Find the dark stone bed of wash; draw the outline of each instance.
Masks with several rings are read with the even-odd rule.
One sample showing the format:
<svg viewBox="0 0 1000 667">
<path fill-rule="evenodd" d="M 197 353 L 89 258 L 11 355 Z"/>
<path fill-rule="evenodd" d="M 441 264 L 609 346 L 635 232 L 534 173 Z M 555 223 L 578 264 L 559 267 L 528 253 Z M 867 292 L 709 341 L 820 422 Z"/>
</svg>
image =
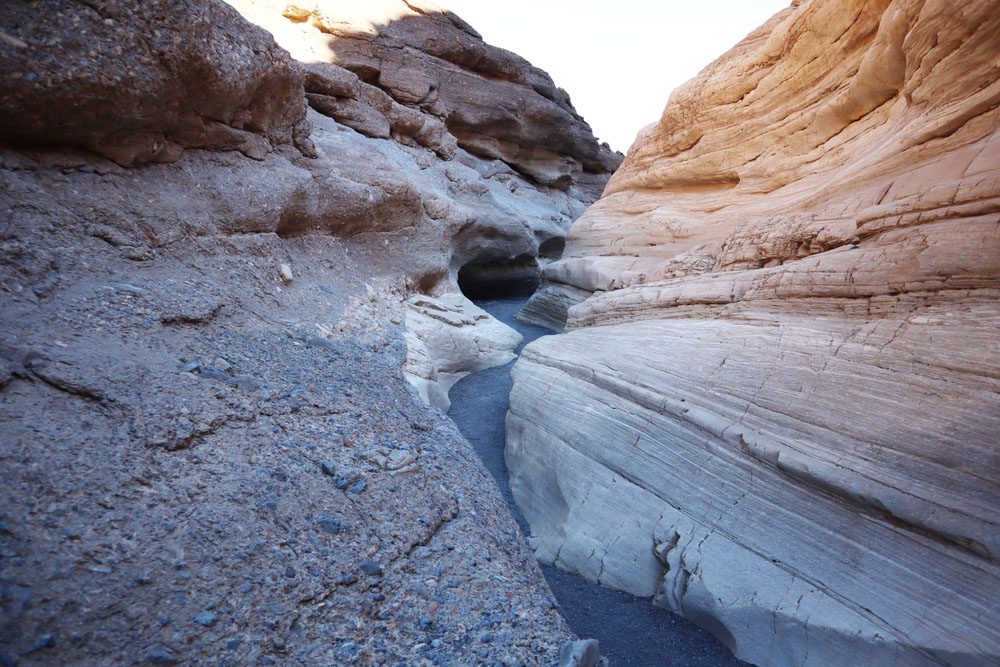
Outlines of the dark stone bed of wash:
<svg viewBox="0 0 1000 667">
<path fill-rule="evenodd" d="M 664 609 L 653 606 L 648 598 L 639 598 L 589 582 L 578 575 L 561 571 L 551 566 L 542 565 L 543 572 L 558 601 L 561 611 L 574 632 L 584 638 L 596 638 L 600 643 L 602 653 L 610 659 L 615 667 L 722 667 L 746 665 L 731 655 L 727 648 L 711 635 L 690 622 Z M 472 445 L 496 480 L 522 531 L 527 535 L 530 530 L 512 498 L 504 456 L 506 416 L 511 385 L 510 374 L 512 363 L 507 365 L 472 374 L 455 385 L 450 392 L 452 404 L 448 414 Z M 552 331 L 513 319 L 528 297 L 517 297 L 479 301 L 477 305 L 524 336 L 523 346 Z"/>
</svg>

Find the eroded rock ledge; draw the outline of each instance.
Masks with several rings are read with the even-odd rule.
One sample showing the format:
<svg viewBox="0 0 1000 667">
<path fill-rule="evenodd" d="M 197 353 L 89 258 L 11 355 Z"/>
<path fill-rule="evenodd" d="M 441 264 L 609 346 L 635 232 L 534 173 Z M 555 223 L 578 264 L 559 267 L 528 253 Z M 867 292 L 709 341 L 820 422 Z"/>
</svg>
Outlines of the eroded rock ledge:
<svg viewBox="0 0 1000 667">
<path fill-rule="evenodd" d="M 436 299 L 422 295 L 411 297 L 407 302 L 406 317 L 408 354 L 404 368 L 407 378 L 424 401 L 446 412 L 451 404 L 447 393 L 453 385 L 469 373 L 509 363 L 515 358 L 514 351 L 522 341 L 521 335 L 493 317 L 460 294 L 451 293 Z"/>
<path fill-rule="evenodd" d="M 671 96 L 660 122 L 643 130 L 604 195 L 570 230 L 563 259 L 544 268 L 543 286 L 524 313 L 525 318 L 566 327 L 568 333 L 529 345 L 515 368 L 506 450 L 516 496 L 532 526 L 537 556 L 611 585 L 648 596 L 713 630 L 747 661 L 763 665 L 992 664 L 1000 655 L 996 602 L 1000 589 L 997 507 L 1000 502 L 1000 162 L 1000 81 L 996 65 L 1000 19 L 993 2 L 966 1 L 957 10 L 939 3 L 812 0 L 783 11 Z"/>
</svg>

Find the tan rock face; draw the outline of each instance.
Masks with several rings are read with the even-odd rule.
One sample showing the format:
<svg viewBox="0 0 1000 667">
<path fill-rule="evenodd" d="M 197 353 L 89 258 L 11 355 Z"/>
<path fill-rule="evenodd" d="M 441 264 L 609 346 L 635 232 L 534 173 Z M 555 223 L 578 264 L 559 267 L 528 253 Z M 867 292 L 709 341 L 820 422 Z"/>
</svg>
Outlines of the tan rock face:
<svg viewBox="0 0 1000 667">
<path fill-rule="evenodd" d="M 998 511 L 1000 500 L 1000 176 L 1000 13 L 995 2 L 816 1 L 793 4 L 672 95 L 660 122 L 643 130 L 602 198 L 570 229 L 564 259 L 545 267 L 543 287 L 523 314 L 527 319 L 566 325 L 570 333 L 530 345 L 515 368 L 507 451 L 515 492 L 534 531 L 538 556 L 626 590 L 649 595 L 721 635 L 741 657 L 758 664 L 990 664 L 1000 656 L 996 601 L 1000 591 Z"/>
<path fill-rule="evenodd" d="M 996 74 L 995 2 L 968 2 L 961 17 L 940 3 L 817 2 L 800 4 L 783 12 L 674 94 L 659 123 L 644 129 L 601 200 L 573 228 L 563 261 L 548 268 L 549 282 L 578 286 L 591 292 L 705 272 L 772 266 L 860 241 L 863 254 L 892 227 L 945 230 L 929 224 L 962 218 L 973 221 L 996 212 L 997 102 L 1000 90 Z M 891 95 L 883 85 L 894 57 L 903 61 L 903 77 Z M 984 261 L 996 255 L 988 244 L 981 244 Z M 697 257 L 695 272 L 683 266 Z"/>
</svg>

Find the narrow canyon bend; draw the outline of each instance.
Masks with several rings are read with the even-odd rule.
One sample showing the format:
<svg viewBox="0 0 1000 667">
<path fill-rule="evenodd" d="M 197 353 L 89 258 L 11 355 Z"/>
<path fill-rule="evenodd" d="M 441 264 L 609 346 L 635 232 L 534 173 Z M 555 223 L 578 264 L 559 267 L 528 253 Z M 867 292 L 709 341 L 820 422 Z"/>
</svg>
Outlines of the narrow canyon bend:
<svg viewBox="0 0 1000 667">
<path fill-rule="evenodd" d="M 672 94 L 624 157 L 599 142 L 564 90 L 525 59 L 487 42 L 455 13 L 424 0 L 11 0 L 0 4 L 0 665 L 561 665 L 607 664 L 587 627 L 619 634 L 606 642 L 614 664 L 995 665 L 1000 660 L 1000 4 L 996 0 L 797 0 Z M 528 299 L 518 319 L 561 332 L 531 342 L 469 300 L 496 297 Z M 510 409 L 482 415 L 489 454 L 458 416 L 473 390 Z"/>
<path fill-rule="evenodd" d="M 616 665 L 639 667 L 738 667 L 744 664 L 733 657 L 722 643 L 693 624 L 663 608 L 650 605 L 649 600 L 606 587 L 550 565 L 543 565 L 542 570 L 571 629 L 583 636 L 597 638 L 602 653 Z M 512 498 L 504 457 L 505 423 L 511 382 L 509 365 L 483 370 L 461 380 L 451 391 L 452 405 L 448 413 L 496 480 L 520 527 L 527 535 L 530 529 Z M 521 346 L 554 332 L 548 329 L 518 321 L 514 318 L 526 301 L 524 297 L 487 299 L 477 304 L 498 320 L 516 329 L 523 337 Z"/>
</svg>

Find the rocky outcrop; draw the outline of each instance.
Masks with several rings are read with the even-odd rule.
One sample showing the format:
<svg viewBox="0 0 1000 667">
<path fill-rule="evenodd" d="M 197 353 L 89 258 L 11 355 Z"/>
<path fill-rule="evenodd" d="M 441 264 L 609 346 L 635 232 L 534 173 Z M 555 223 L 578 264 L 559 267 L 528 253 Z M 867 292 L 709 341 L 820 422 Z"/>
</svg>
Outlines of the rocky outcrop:
<svg viewBox="0 0 1000 667">
<path fill-rule="evenodd" d="M 5 119 L 0 130 L 0 140 L 18 145 L 74 146 L 84 148 L 124 166 L 176 161 L 185 148 L 240 151 L 259 160 L 276 146 L 300 139 L 299 146 L 308 153 L 302 72 L 262 29 L 247 25 L 232 8 L 216 0 L 175 7 L 115 1 L 76 3 L 45 0 L 31 3 L 4 3 L 0 10 L 3 38 L 0 42 L 0 65 L 6 74 L 0 82 L 0 111 Z M 61 23 L 59 39 L 53 39 L 53 20 Z"/>
<path fill-rule="evenodd" d="M 411 297 L 407 302 L 406 322 L 408 354 L 404 369 L 407 378 L 425 402 L 447 412 L 451 403 L 448 397 L 449 389 L 463 377 L 474 371 L 506 364 L 515 358 L 514 350 L 521 344 L 522 335 L 494 318 L 460 294 L 450 293 L 436 299 L 422 295 Z"/>
<path fill-rule="evenodd" d="M 178 664 L 226 661 L 237 664 L 553 663 L 571 635 L 500 497 L 470 447 L 439 411 L 424 405 L 403 378 L 419 355 L 407 345 L 407 310 L 457 301 L 457 271 L 470 261 L 534 257 L 585 208 L 584 178 L 560 191 L 528 179 L 504 161 L 477 157 L 461 147 L 440 118 L 398 102 L 330 60 L 297 64 L 263 31 L 220 3 L 6 3 L 0 11 L 0 54 L 5 66 L 0 164 L 0 463 L 0 664 Z M 430 354 L 427 375 L 462 372 Z M 260 23 L 302 29 L 278 10 Z M 471 366 L 485 361 L 462 347 Z"/>
<path fill-rule="evenodd" d="M 991 664 L 1000 656 L 995 600 L 1000 592 L 997 510 L 1000 505 L 1000 370 L 996 365 L 1000 316 L 1000 81 L 997 74 L 999 16 L 994 2 L 963 1 L 960 11 L 938 2 L 815 0 L 793 4 L 673 94 L 659 122 L 643 130 L 601 199 L 571 228 L 563 259 L 544 268 L 544 285 L 524 316 L 565 326 L 569 333 L 529 345 L 514 370 L 507 453 L 514 492 L 532 527 L 537 556 L 610 585 L 648 596 L 717 633 L 742 658 L 760 665 Z"/>
<path fill-rule="evenodd" d="M 598 198 L 609 174 L 620 164 L 621 156 L 595 140 L 590 128 L 574 109 L 566 93 L 556 87 L 548 75 L 515 54 L 485 43 L 477 32 L 455 14 L 424 1 L 376 0 L 365 2 L 286 2 L 282 0 L 233 0 L 254 21 L 268 27 L 295 58 L 307 64 L 306 86 L 311 106 L 370 137 L 396 136 L 431 147 L 447 158 L 457 144 L 476 157 L 502 161 L 536 183 L 578 193 L 578 198 Z"/>
<path fill-rule="evenodd" d="M 405 193 L 407 187 L 392 184 L 418 181 L 428 216 L 451 228 L 452 239 L 447 281 L 440 274 L 432 286 L 464 284 L 461 288 L 477 298 L 491 293 L 491 285 L 533 291 L 553 243 L 560 248 L 570 221 L 598 196 L 622 157 L 595 141 L 590 129 L 548 75 L 516 55 L 485 43 L 474 29 L 451 12 L 428 3 L 382 0 L 378 2 L 287 3 L 283 0 L 231 0 L 248 19 L 267 28 L 304 67 L 306 96 L 312 109 L 369 138 L 390 140 L 405 147 L 426 148 L 453 165 L 443 170 L 448 181 L 429 182 L 425 174 L 404 174 L 377 161 L 370 172 L 380 191 Z M 482 368 L 487 352 L 477 362 L 451 345 L 431 353 L 424 342 L 439 338 L 438 322 L 418 316 L 407 318 L 411 348 L 407 372 L 423 396 L 439 408 L 448 406 L 447 389 L 466 373 Z M 389 219 L 403 222 L 414 217 L 382 210 L 363 224 L 369 230 Z M 364 158 L 359 154 L 350 172 L 366 171 Z M 427 158 L 420 161 L 420 170 L 427 170 Z"/>
</svg>

